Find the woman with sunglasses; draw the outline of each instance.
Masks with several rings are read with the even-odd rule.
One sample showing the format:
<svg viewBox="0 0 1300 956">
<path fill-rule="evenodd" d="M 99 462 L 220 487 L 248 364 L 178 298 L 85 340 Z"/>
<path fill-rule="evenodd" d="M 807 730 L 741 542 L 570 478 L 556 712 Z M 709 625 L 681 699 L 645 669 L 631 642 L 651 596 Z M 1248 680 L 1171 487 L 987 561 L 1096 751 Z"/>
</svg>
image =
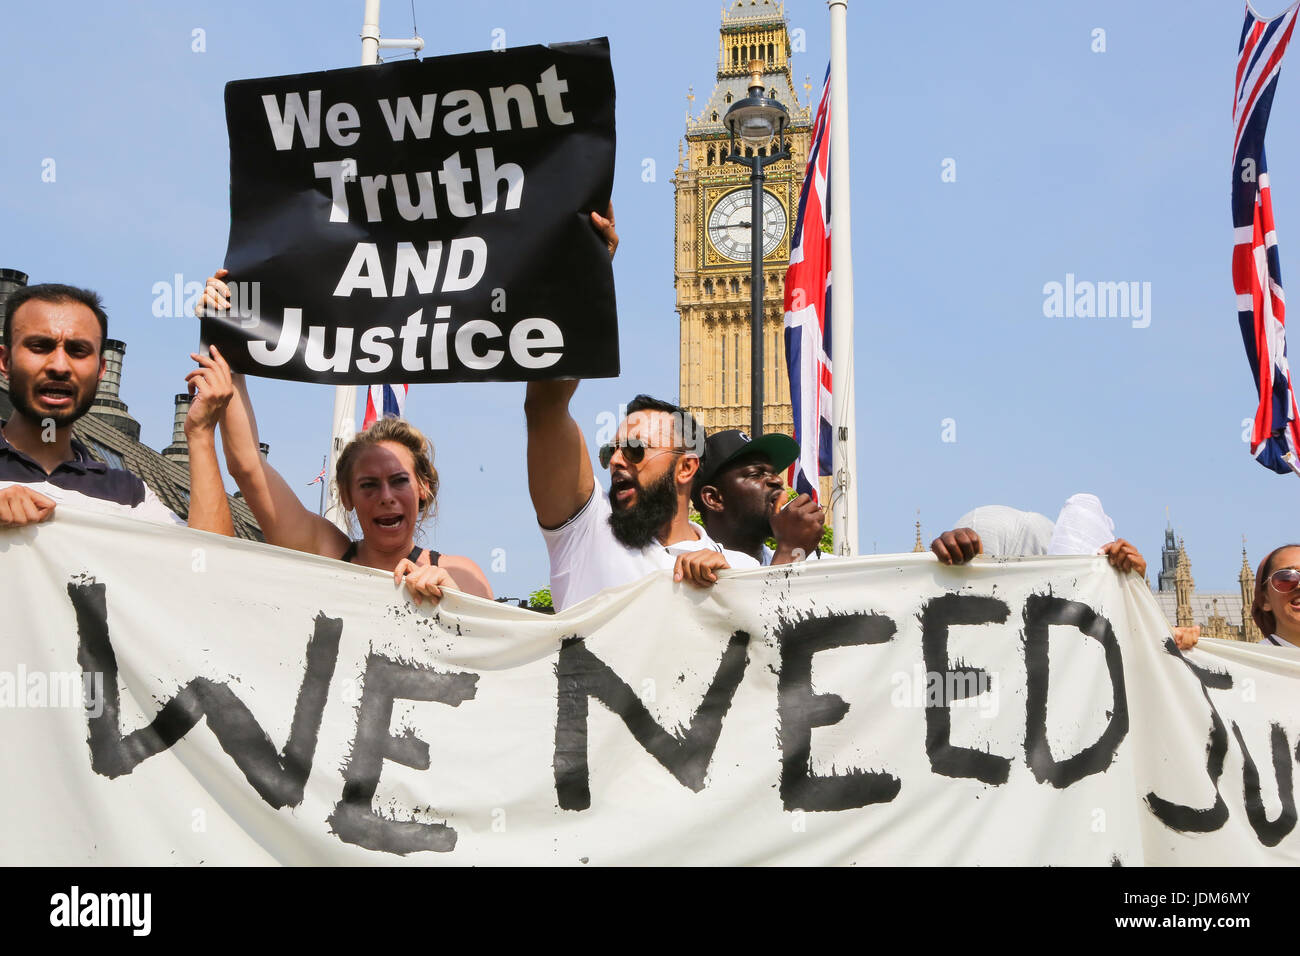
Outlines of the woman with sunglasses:
<svg viewBox="0 0 1300 956">
<path fill-rule="evenodd" d="M 1253 619 L 1265 636 L 1259 643 L 1285 647 L 1300 647 L 1300 545 L 1288 544 L 1275 549 L 1262 562 L 1257 573 L 1254 599 L 1251 610 Z"/>
</svg>

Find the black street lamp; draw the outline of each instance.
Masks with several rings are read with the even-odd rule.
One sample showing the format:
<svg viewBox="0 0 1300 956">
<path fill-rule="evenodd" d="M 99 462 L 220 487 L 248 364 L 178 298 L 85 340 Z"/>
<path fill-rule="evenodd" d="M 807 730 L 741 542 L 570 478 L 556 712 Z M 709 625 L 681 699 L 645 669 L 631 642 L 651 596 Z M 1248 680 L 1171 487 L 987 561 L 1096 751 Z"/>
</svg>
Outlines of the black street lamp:
<svg viewBox="0 0 1300 956">
<path fill-rule="evenodd" d="M 736 102 L 728 109 L 723 121 L 730 134 L 730 147 L 724 159 L 749 167 L 751 174 L 751 439 L 763 434 L 764 375 L 762 322 L 764 287 L 763 260 L 763 199 L 764 167 L 790 157 L 789 142 L 784 138 L 789 119 L 787 109 L 774 98 L 766 95 L 762 79 L 763 61 L 753 59 L 749 64 L 751 79 L 748 96 Z M 736 142 L 738 137 L 753 150 L 754 155 L 745 157 Z M 776 147 L 767 156 L 763 154 L 773 139 Z"/>
</svg>

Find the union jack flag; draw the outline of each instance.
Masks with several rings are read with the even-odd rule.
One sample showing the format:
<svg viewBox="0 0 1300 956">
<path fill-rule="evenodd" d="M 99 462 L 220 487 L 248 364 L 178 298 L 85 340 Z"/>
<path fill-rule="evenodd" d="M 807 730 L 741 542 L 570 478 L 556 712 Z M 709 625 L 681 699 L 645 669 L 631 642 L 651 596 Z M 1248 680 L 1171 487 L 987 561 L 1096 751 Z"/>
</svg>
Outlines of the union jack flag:
<svg viewBox="0 0 1300 956">
<path fill-rule="evenodd" d="M 813 128 L 809 156 L 792 239 L 792 252 L 785 283 L 784 310 L 784 336 L 796 441 L 800 447 L 800 456 L 790 468 L 786 482 L 797 491 L 818 499 L 818 476 L 832 474 L 831 265 L 829 151 L 830 74 L 829 66 Z"/>
<path fill-rule="evenodd" d="M 405 403 L 409 386 L 405 384 L 396 386 L 386 385 L 370 385 L 368 391 L 366 409 L 362 427 L 363 431 L 381 417 L 403 417 Z"/>
<path fill-rule="evenodd" d="M 1296 22 L 1297 7 L 1267 21 L 1257 16 L 1248 4 L 1240 42 L 1233 110 L 1235 130 L 1232 200 L 1234 230 L 1233 279 L 1238 302 L 1240 328 L 1259 398 L 1251 436 L 1251 454 L 1263 465 L 1283 475 L 1297 469 L 1297 450 L 1300 446 L 1300 422 L 1286 353 L 1285 306 L 1264 145 L 1265 133 L 1282 61 Z"/>
</svg>

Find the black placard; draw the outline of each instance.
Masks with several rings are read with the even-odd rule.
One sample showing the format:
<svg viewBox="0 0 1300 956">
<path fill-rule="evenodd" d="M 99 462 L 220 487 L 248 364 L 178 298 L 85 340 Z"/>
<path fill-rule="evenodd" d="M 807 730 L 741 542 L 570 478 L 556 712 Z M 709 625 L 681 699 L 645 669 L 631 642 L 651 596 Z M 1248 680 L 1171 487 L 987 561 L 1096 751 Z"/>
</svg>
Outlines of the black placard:
<svg viewBox="0 0 1300 956">
<path fill-rule="evenodd" d="M 269 377 L 335 384 L 608 377 L 619 373 L 614 287 L 607 248 L 590 223 L 590 211 L 604 212 L 612 187 L 615 147 L 613 78 L 606 38 L 578 43 L 530 47 L 228 83 L 225 95 L 231 154 L 231 229 L 225 264 L 233 294 L 230 314 L 203 319 L 203 341 L 217 345 L 236 370 Z"/>
</svg>

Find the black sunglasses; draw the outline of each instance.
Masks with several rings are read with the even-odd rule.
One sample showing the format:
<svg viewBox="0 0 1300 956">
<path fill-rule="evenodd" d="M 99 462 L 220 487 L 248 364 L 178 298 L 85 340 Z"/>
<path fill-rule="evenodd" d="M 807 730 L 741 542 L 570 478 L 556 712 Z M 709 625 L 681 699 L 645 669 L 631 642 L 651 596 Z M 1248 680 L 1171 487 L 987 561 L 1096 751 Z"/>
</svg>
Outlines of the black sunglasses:
<svg viewBox="0 0 1300 956">
<path fill-rule="evenodd" d="M 600 448 L 598 457 L 602 468 L 608 469 L 614 453 L 616 449 L 621 449 L 624 457 L 630 465 L 638 465 L 645 459 L 647 450 L 656 447 L 647 444 L 638 438 L 630 437 L 621 442 L 604 443 Z M 681 454 L 681 449 L 668 448 L 663 450 Z"/>
<path fill-rule="evenodd" d="M 1295 590 L 1300 584 L 1300 572 L 1294 569 L 1287 568 L 1274 571 L 1269 577 L 1269 581 L 1274 590 L 1284 594 Z"/>
</svg>

